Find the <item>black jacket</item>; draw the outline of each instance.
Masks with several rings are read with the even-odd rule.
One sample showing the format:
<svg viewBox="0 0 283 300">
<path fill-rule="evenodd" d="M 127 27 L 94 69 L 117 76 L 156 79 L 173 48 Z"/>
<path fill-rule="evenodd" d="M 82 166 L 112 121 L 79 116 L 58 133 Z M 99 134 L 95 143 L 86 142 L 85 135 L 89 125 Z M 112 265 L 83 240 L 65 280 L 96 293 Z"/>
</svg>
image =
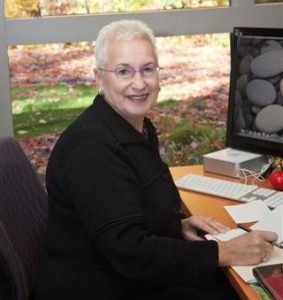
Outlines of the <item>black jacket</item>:
<svg viewBox="0 0 283 300">
<path fill-rule="evenodd" d="M 167 166 L 161 160 L 158 149 L 158 141 L 154 127 L 148 119 L 144 120 L 147 137 L 139 133 L 107 104 L 102 96 L 97 96 L 94 102 L 62 135 L 52 151 L 47 170 L 46 182 L 49 199 L 49 218 L 46 251 L 40 270 L 36 299 L 68 300 L 107 299 L 135 299 L 139 297 L 146 299 L 157 299 L 159 292 L 179 286 L 201 286 L 212 281 L 218 261 L 218 252 L 217 243 L 213 241 L 185 241 L 182 237 L 180 218 L 180 198 Z"/>
</svg>

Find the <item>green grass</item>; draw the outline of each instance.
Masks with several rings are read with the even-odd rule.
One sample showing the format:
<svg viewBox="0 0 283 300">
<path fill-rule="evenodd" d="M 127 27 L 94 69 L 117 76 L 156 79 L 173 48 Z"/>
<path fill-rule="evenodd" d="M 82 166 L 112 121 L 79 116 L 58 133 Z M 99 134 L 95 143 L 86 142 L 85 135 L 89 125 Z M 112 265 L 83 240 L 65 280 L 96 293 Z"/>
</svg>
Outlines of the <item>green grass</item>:
<svg viewBox="0 0 283 300">
<path fill-rule="evenodd" d="M 27 137 L 36 136 L 47 133 L 53 133 L 60 132 L 70 124 L 85 108 L 73 108 L 71 109 L 54 109 L 47 111 L 48 110 L 43 110 L 35 112 L 25 112 L 13 116 L 14 122 L 14 129 L 17 137 Z"/>
<path fill-rule="evenodd" d="M 170 99 L 171 100 L 166 100 L 156 103 L 156 107 L 160 108 L 161 109 L 166 109 L 170 108 L 169 109 L 174 107 L 176 104 L 176 100 Z"/>
<path fill-rule="evenodd" d="M 213 125 L 201 125 L 196 122 L 189 121 L 189 120 L 184 118 L 178 123 L 173 126 L 171 125 L 170 129 L 166 136 L 167 141 L 167 146 L 164 152 L 163 159 L 171 166 L 177 165 L 200 164 L 202 163 L 203 155 L 223 148 L 225 139 L 225 128 L 221 127 L 218 128 Z M 165 124 L 169 124 L 168 117 L 165 117 Z"/>
<path fill-rule="evenodd" d="M 62 131 L 67 126 L 87 107 L 92 103 L 93 99 L 97 92 L 94 87 L 81 85 L 74 87 L 63 85 L 58 85 L 54 86 L 22 87 L 11 88 L 14 129 L 16 137 L 28 137 L 40 135 L 44 133 L 54 133 Z"/>
<path fill-rule="evenodd" d="M 258 296 L 259 294 L 260 299 L 265 300 L 272 300 L 265 290 L 257 283 L 251 285 L 255 290 L 257 294 Z"/>
</svg>

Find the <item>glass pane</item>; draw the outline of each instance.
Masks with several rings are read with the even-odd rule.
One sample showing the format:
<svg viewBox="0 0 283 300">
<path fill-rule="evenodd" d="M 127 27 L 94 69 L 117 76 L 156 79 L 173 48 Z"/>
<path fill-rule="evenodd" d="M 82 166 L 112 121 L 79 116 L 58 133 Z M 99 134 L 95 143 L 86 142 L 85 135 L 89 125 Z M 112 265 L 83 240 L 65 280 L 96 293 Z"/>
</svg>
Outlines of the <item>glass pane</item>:
<svg viewBox="0 0 283 300">
<path fill-rule="evenodd" d="M 160 70 L 161 89 L 157 105 L 150 111 L 149 115 L 158 129 L 160 141 L 160 151 L 165 161 L 172 165 L 201 163 L 202 154 L 214 151 L 224 147 L 223 141 L 227 111 L 230 68 L 229 34 L 218 34 L 216 35 L 200 35 L 158 38 L 157 42 L 160 66 L 164 69 Z M 95 63 L 92 43 L 85 43 L 19 46 L 9 47 L 9 55 L 13 116 L 16 136 L 28 151 L 33 151 L 30 155 L 38 166 L 44 171 L 51 146 L 62 131 L 78 114 L 91 104 L 97 92 L 94 81 L 93 70 Z M 209 129 L 202 129 L 205 125 Z"/>
<path fill-rule="evenodd" d="M 220 85 L 226 89 L 229 83 L 230 61 L 229 34 L 208 34 L 204 35 L 183 36 L 158 38 L 159 60 L 160 65 L 163 69 L 161 72 L 162 88 L 159 99 L 160 101 L 172 99 L 177 100 L 190 100 L 208 96 L 212 93 L 221 90 Z"/>
<path fill-rule="evenodd" d="M 7 0 L 5 3 L 5 13 L 7 17 L 30 17 L 51 16 L 60 15 L 81 14 L 98 13 L 121 12 L 147 11 L 158 10 L 207 7 L 228 6 L 229 4 L 229 0 L 153 0 L 141 0 L 139 1 L 131 0 L 59 0 Z"/>
<path fill-rule="evenodd" d="M 170 166 L 202 163 L 203 154 L 215 151 L 224 147 L 225 130 L 227 113 L 230 70 L 230 47 L 228 34 L 217 34 L 213 35 L 195 35 L 191 37 L 185 36 L 170 38 L 162 38 L 158 39 L 160 65 L 164 68 L 160 73 L 161 81 L 161 89 L 157 106 L 158 113 L 155 123 L 159 129 L 160 149 L 162 157 Z"/>
<path fill-rule="evenodd" d="M 255 0 L 255 4 L 262 4 L 277 3 L 283 3 L 283 0 Z"/>
<path fill-rule="evenodd" d="M 75 44 L 60 44 L 17 46 L 8 48 L 10 71 L 11 93 L 14 122 L 15 136 L 20 137 L 39 135 L 45 133 L 61 131 L 83 109 L 92 103 L 94 96 L 97 92 L 94 83 L 94 79 L 93 70 L 95 63 L 93 52 L 93 46 L 91 43 L 84 42 Z"/>
</svg>

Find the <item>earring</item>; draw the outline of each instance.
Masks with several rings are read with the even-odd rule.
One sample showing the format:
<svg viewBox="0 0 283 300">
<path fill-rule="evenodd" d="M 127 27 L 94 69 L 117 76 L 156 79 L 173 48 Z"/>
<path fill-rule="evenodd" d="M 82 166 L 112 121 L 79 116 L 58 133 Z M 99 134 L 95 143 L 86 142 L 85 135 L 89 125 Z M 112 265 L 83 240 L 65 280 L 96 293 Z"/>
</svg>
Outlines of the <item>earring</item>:
<svg viewBox="0 0 283 300">
<path fill-rule="evenodd" d="M 98 94 L 103 95 L 103 92 L 101 88 L 98 89 Z"/>
</svg>

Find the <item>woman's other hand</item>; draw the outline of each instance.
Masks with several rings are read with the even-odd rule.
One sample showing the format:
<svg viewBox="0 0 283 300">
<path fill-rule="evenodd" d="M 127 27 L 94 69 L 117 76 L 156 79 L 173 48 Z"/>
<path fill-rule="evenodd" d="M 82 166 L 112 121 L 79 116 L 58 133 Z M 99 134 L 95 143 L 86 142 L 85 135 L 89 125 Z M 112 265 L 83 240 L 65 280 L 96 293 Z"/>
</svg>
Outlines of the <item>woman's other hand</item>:
<svg viewBox="0 0 283 300">
<path fill-rule="evenodd" d="M 252 265 L 268 261 L 271 251 L 272 253 L 273 247 L 272 242 L 276 241 L 278 237 L 276 233 L 268 231 L 255 231 L 238 236 L 228 241 L 218 241 L 219 249 L 219 266 L 240 265 Z"/>
<path fill-rule="evenodd" d="M 223 233 L 230 229 L 230 228 L 220 223 L 211 217 L 208 217 L 195 215 L 188 218 L 182 220 L 182 228 L 183 234 L 185 239 L 190 240 L 202 240 L 204 239 L 200 236 L 198 234 L 199 231 L 203 231 L 205 233 L 212 234 L 216 234 Z"/>
</svg>

